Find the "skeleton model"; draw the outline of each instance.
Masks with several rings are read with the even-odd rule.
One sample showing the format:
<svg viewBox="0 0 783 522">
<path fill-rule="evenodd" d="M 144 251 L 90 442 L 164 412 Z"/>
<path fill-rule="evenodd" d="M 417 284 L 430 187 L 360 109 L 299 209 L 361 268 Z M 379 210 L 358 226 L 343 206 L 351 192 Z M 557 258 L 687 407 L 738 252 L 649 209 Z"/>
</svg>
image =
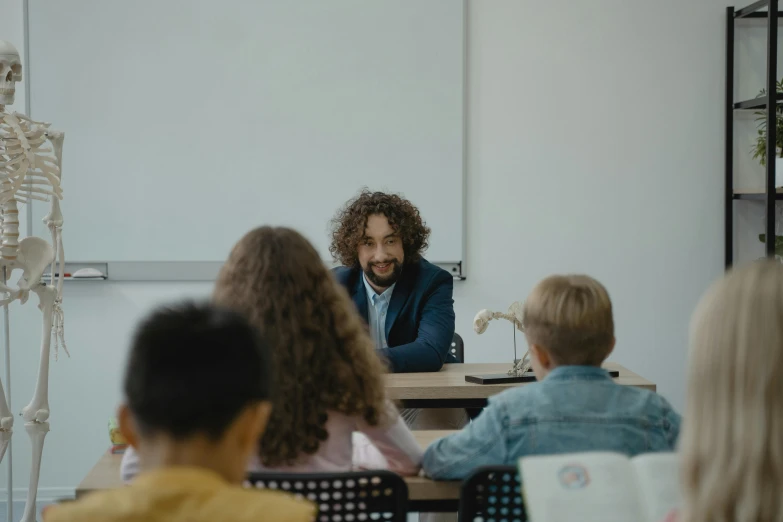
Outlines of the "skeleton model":
<svg viewBox="0 0 783 522">
<path fill-rule="evenodd" d="M 37 295 L 43 318 L 42 340 L 39 369 L 34 395 L 29 404 L 22 409 L 21 415 L 32 444 L 32 460 L 28 495 L 22 522 L 35 522 L 36 498 L 44 440 L 49 427 L 48 377 L 52 332 L 55 337 L 55 356 L 60 344 L 68 354 L 63 339 L 62 285 L 64 270 L 63 248 L 61 234 L 63 219 L 59 204 L 62 194 L 60 186 L 63 133 L 49 131 L 49 124 L 37 122 L 17 113 L 6 113 L 5 106 L 14 103 L 15 84 L 22 80 L 22 65 L 18 51 L 8 42 L 0 41 L 0 211 L 2 215 L 0 255 L 0 303 L 7 313 L 8 305 L 17 299 L 24 305 L 31 291 Z M 51 234 L 52 244 L 39 237 L 27 237 L 19 241 L 19 203 L 32 203 L 32 200 L 51 201 L 50 211 L 43 219 Z M 11 440 L 14 419 L 3 388 L 0 383 L 0 462 Z M 17 269 L 22 271 L 15 287 L 8 285 L 11 273 Z M 42 280 L 43 272 L 51 264 L 49 286 Z M 59 274 L 55 285 L 54 275 L 57 270 Z"/>
<path fill-rule="evenodd" d="M 488 327 L 490 321 L 496 319 L 505 319 L 509 321 L 513 324 L 514 332 L 514 364 L 507 374 L 519 377 L 524 375 L 529 371 L 531 364 L 528 350 L 522 359 L 516 359 L 516 330 L 524 332 L 522 324 L 523 310 L 522 304 L 518 302 L 513 302 L 506 313 L 498 312 L 494 312 L 484 309 L 478 312 L 474 319 L 473 325 L 474 331 L 478 334 L 483 334 Z"/>
</svg>

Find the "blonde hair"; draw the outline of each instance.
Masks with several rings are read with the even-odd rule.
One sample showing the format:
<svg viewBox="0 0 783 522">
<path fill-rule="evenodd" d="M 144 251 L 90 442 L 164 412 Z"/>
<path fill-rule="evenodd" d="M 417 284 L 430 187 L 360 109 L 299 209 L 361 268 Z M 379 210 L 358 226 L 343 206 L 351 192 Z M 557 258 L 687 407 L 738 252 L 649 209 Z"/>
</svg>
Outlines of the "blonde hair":
<svg viewBox="0 0 783 522">
<path fill-rule="evenodd" d="M 611 300 L 604 286 L 593 278 L 583 275 L 558 275 L 546 278 L 535 287 L 525 302 L 523 309 L 523 326 L 529 342 L 547 350 L 556 365 L 600 365 L 610 352 L 614 342 L 614 326 Z"/>
<path fill-rule="evenodd" d="M 783 522 L 783 266 L 775 261 L 769 260 L 752 263 L 734 270 L 715 284 L 702 299 L 692 319 L 691 328 L 687 402 L 681 444 L 684 497 L 683 522 Z"/>
</svg>

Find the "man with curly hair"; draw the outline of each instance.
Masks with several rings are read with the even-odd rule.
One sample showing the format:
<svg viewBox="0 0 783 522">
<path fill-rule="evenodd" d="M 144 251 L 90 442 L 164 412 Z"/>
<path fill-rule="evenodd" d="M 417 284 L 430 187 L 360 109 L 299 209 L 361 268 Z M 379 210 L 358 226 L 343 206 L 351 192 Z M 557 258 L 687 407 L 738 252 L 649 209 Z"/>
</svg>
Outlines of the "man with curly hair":
<svg viewBox="0 0 783 522">
<path fill-rule="evenodd" d="M 366 322 L 380 354 L 392 372 L 437 372 L 446 363 L 458 362 L 451 353 L 450 349 L 455 327 L 455 315 L 453 307 L 453 277 L 446 271 L 428 262 L 421 256 L 427 247 L 430 230 L 423 221 L 417 208 L 409 201 L 397 195 L 364 190 L 341 209 L 332 221 L 331 255 L 344 266 L 334 269 L 335 277 L 348 291 L 359 312 Z M 410 429 L 421 430 L 445 429 L 458 430 L 468 424 L 468 415 L 464 409 L 408 409 L 401 410 L 401 415 Z M 420 513 L 419 522 L 451 521 L 457 519 L 454 514 Z"/>
<path fill-rule="evenodd" d="M 453 306 L 453 277 L 446 271 L 428 262 L 421 255 L 427 247 L 430 230 L 423 221 L 417 208 L 399 195 L 365 191 L 347 203 L 334 219 L 330 252 L 343 266 L 334 270 L 337 279 L 348 290 L 360 313 L 367 323 L 380 354 L 387 362 L 392 372 L 438 372 L 446 362 L 457 362 L 449 352 L 455 328 L 455 316 Z"/>
</svg>

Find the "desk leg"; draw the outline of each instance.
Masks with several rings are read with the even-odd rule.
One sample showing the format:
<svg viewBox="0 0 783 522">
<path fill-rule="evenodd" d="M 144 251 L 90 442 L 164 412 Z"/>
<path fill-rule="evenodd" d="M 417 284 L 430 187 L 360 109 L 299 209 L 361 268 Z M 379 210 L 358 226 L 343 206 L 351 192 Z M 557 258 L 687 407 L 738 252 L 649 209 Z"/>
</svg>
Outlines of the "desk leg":
<svg viewBox="0 0 783 522">
<path fill-rule="evenodd" d="M 466 411 L 470 419 L 473 420 L 484 410 L 481 408 L 466 408 Z"/>
<path fill-rule="evenodd" d="M 459 508 L 459 499 L 442 499 L 440 500 L 410 500 L 408 506 L 408 512 L 429 513 L 456 513 Z"/>
</svg>

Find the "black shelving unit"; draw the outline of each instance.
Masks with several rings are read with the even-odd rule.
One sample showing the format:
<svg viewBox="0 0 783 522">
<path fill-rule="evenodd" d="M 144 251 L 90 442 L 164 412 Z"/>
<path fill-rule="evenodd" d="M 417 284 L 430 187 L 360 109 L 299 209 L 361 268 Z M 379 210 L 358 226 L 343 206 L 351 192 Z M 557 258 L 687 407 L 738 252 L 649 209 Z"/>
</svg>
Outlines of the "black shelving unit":
<svg viewBox="0 0 783 522">
<path fill-rule="evenodd" d="M 778 104 L 783 104 L 783 94 L 777 93 L 776 82 L 777 76 L 778 20 L 783 14 L 778 11 L 778 0 L 760 0 L 736 11 L 733 6 L 727 7 L 726 72 L 726 82 L 725 177 L 725 267 L 730 268 L 733 262 L 733 208 L 735 200 L 753 200 L 765 202 L 765 249 L 767 257 L 773 257 L 775 250 L 775 206 L 777 200 L 783 200 L 783 191 L 778 192 L 775 187 L 776 108 Z M 760 109 L 766 110 L 767 126 L 767 152 L 765 192 L 735 191 L 733 180 L 733 119 L 736 111 Z M 750 100 L 734 102 L 734 36 L 736 21 L 745 18 L 767 18 L 767 59 L 766 96 Z"/>
</svg>

